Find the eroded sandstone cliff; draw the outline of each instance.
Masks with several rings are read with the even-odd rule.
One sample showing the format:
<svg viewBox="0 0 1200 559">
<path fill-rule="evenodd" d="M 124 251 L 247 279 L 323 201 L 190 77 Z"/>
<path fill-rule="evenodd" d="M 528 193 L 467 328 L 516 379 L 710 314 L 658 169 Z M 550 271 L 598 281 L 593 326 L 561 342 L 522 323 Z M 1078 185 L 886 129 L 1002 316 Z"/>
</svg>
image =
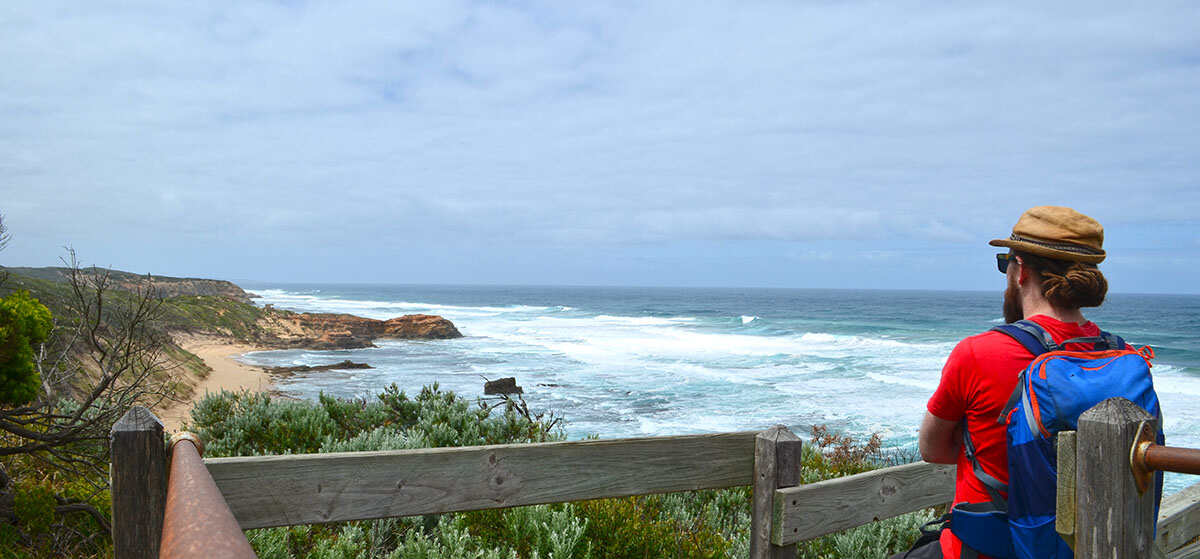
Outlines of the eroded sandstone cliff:
<svg viewBox="0 0 1200 559">
<path fill-rule="evenodd" d="M 377 339 L 449 339 L 463 336 L 453 323 L 443 317 L 431 315 L 407 315 L 383 321 L 346 314 L 320 313 L 299 313 L 266 307 L 258 325 L 269 335 L 259 342 L 270 347 L 318 349 L 348 349 L 374 346 L 373 341 Z"/>
</svg>

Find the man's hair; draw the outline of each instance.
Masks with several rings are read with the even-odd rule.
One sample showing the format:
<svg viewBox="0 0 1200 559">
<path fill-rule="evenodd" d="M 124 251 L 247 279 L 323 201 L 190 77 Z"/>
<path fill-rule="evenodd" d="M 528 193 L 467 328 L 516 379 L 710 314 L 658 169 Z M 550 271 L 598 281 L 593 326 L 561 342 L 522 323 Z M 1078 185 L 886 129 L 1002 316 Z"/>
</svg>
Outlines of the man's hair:
<svg viewBox="0 0 1200 559">
<path fill-rule="evenodd" d="M 1014 254 L 1021 257 L 1022 262 L 1040 277 L 1043 296 L 1054 306 L 1064 308 L 1097 307 L 1103 303 L 1108 289 L 1107 281 L 1097 266 L 1093 264 L 1046 258 L 1014 250 Z"/>
</svg>

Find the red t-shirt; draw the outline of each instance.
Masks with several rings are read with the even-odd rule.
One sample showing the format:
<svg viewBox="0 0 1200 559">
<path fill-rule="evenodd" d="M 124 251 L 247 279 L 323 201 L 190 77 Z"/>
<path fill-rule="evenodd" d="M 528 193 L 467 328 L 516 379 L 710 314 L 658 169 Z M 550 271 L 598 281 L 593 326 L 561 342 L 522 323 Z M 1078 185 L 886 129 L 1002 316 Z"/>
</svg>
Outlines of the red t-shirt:
<svg viewBox="0 0 1200 559">
<path fill-rule="evenodd" d="M 988 331 L 965 339 L 956 346 L 946 361 L 939 385 L 927 404 L 928 412 L 944 420 L 958 422 L 965 419 L 980 462 L 985 471 L 1007 484 L 1006 426 L 996 420 L 1014 390 L 1019 374 L 1034 358 L 1019 342 L 1002 332 Z M 975 476 L 971 464 L 960 449 L 957 464 L 955 502 L 987 502 L 989 498 L 986 488 Z M 1071 338 L 1099 336 L 1100 329 L 1090 321 L 1082 325 L 1063 322 L 1044 315 L 1028 317 L 1048 331 L 1057 344 Z M 948 530 L 943 530 L 941 540 L 944 558 L 955 559 L 960 556 L 960 541 Z M 1091 345 L 1072 344 L 1066 349 L 1089 350 Z"/>
</svg>

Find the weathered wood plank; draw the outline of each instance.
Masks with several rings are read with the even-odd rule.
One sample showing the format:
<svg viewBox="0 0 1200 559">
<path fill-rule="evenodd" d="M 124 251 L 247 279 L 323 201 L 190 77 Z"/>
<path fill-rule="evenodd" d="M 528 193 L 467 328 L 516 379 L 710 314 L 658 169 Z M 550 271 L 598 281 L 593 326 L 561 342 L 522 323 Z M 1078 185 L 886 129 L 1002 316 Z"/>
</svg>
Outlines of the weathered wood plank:
<svg viewBox="0 0 1200 559">
<path fill-rule="evenodd" d="M 209 459 L 204 462 L 243 529 L 441 513 L 633 495 L 740 486 L 752 484 L 755 431 L 739 433 L 450 448 Z"/>
<path fill-rule="evenodd" d="M 1198 542 L 1184 547 L 1174 551 L 1167 555 L 1167 559 L 1200 559 L 1200 542 Z"/>
<path fill-rule="evenodd" d="M 163 436 L 163 425 L 148 409 L 138 406 L 128 410 L 124 416 L 113 425 L 110 435 L 111 463 L 112 528 L 115 559 L 158 559 L 166 491 L 166 453 Z"/>
<path fill-rule="evenodd" d="M 771 532 L 773 528 L 773 510 L 774 494 L 777 489 L 799 485 L 802 441 L 783 425 L 778 425 L 756 436 L 754 458 L 755 466 L 751 522 L 750 559 L 790 558 L 795 556 L 795 546 L 778 547 L 771 544 Z"/>
<path fill-rule="evenodd" d="M 1142 493 L 1138 490 L 1130 465 L 1130 450 L 1141 422 L 1154 420 L 1144 410 L 1124 398 L 1109 398 L 1080 415 L 1077 432 L 1076 493 L 1077 497 L 1075 555 L 1080 559 L 1093 559 L 1117 557 L 1149 557 L 1152 553 L 1154 520 L 1154 491 Z"/>
<path fill-rule="evenodd" d="M 1076 475 L 1076 456 L 1077 448 L 1075 431 L 1062 431 L 1057 434 L 1057 455 L 1058 477 L 1056 491 L 1056 531 L 1070 547 L 1074 549 L 1076 528 L 1075 515 L 1076 493 L 1075 489 Z"/>
<path fill-rule="evenodd" d="M 1190 486 L 1179 492 L 1164 498 L 1160 506 L 1157 524 L 1157 535 L 1156 544 L 1165 551 L 1173 551 L 1200 535 L 1200 482 Z"/>
<path fill-rule="evenodd" d="M 773 532 L 772 537 L 775 545 L 785 545 L 856 527 L 875 521 L 950 502 L 953 498 L 955 466 L 918 462 L 776 491 L 775 498 L 775 523 L 780 529 Z"/>
</svg>

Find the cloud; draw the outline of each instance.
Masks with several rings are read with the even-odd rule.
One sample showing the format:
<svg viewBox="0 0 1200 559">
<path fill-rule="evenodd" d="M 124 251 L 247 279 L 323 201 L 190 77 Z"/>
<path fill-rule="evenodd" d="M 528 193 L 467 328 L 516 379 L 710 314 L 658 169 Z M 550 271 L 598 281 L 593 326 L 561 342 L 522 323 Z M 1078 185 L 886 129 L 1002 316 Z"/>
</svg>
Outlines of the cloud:
<svg viewBox="0 0 1200 559">
<path fill-rule="evenodd" d="M 136 2 L 122 5 L 33 3 L 0 6 L 0 207 L 30 243 L 9 250 L 26 257 L 81 236 L 112 244 L 152 230 L 184 247 L 250 238 L 263 245 L 357 246 L 384 238 L 446 244 L 546 242 L 561 246 L 682 241 L 877 242 L 896 238 L 951 245 L 976 242 L 1006 230 L 1024 207 L 1045 203 L 1073 205 L 1116 227 L 1169 218 L 1194 232 L 1200 200 L 1197 126 L 1200 122 L 1200 16 L 1189 2 L 1101 8 L 1089 3 L 966 5 L 835 3 L 402 3 L 248 2 L 182 5 Z"/>
</svg>

